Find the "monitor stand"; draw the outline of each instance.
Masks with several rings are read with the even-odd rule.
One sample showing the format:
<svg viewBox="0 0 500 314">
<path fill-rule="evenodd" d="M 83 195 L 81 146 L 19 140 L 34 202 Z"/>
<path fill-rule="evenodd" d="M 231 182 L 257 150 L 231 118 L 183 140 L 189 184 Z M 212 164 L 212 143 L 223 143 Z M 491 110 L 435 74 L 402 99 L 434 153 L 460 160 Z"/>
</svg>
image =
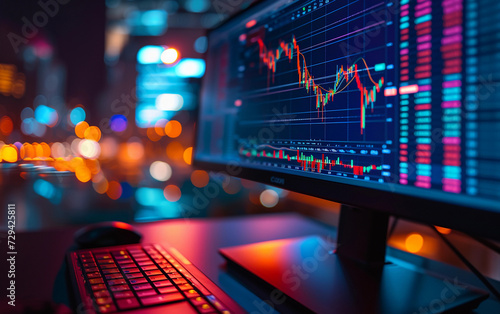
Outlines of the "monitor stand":
<svg viewBox="0 0 500 314">
<path fill-rule="evenodd" d="M 338 230 L 337 243 L 319 236 L 277 240 L 221 249 L 220 253 L 227 261 L 228 272 L 273 308 L 284 313 L 302 313 L 306 312 L 327 313 L 383 313 L 387 314 L 414 313 L 462 312 L 472 310 L 488 297 L 487 293 L 463 285 L 452 278 L 441 279 L 402 267 L 385 261 L 387 230 L 389 216 L 383 213 L 342 206 Z M 259 310 L 263 313 L 268 313 L 270 307 L 266 306 Z"/>
</svg>

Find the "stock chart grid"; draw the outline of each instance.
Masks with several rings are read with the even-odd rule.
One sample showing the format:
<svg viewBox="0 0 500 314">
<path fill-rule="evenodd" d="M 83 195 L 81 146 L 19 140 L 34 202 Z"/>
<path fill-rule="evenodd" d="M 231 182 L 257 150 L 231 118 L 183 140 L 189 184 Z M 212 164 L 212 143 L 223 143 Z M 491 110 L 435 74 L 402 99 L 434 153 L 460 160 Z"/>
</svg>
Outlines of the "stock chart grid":
<svg viewBox="0 0 500 314">
<path fill-rule="evenodd" d="M 219 155 L 220 161 L 237 160 L 256 168 L 329 178 L 345 178 L 377 184 L 391 183 L 403 187 L 411 187 L 413 194 L 424 190 L 449 194 L 481 196 L 486 203 L 500 199 L 500 132 L 499 72 L 494 70 L 500 59 L 495 35 L 500 29 L 500 4 L 489 0 L 356 0 L 277 1 L 271 8 L 249 16 L 243 24 L 229 25 L 222 32 L 211 36 L 209 64 L 217 64 L 218 69 L 206 73 L 218 78 L 211 81 L 203 96 L 201 131 L 211 136 L 198 152 L 199 157 Z"/>
</svg>

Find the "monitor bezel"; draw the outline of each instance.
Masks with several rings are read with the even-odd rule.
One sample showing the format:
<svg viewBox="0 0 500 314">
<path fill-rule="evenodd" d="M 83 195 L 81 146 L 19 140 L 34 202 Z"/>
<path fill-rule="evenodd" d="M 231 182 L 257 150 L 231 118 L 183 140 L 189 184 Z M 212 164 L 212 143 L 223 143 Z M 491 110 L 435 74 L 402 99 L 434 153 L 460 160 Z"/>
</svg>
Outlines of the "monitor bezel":
<svg viewBox="0 0 500 314">
<path fill-rule="evenodd" d="M 217 172 L 257 182 L 295 192 L 316 197 L 343 204 L 389 214 L 393 216 L 424 224 L 434 225 L 449 228 L 470 234 L 500 241 L 500 212 L 491 211 L 453 204 L 416 196 L 353 185 L 307 177 L 293 174 L 253 168 L 238 164 L 239 170 L 236 174 L 234 170 L 235 164 L 225 164 L 197 159 L 198 128 L 202 110 L 198 109 L 194 133 L 193 167 L 204 170 Z M 245 14 L 256 7 L 263 4 L 267 0 L 258 0 L 247 8 L 232 16 L 213 29 L 207 31 L 208 41 L 213 32 Z M 277 184 L 270 178 L 279 177 L 284 184 Z M 202 96 L 205 83 L 209 78 L 205 75 L 202 80 Z M 201 95 L 199 106 L 202 106 L 203 99 Z M 323 187 L 318 189 L 319 183 Z"/>
</svg>

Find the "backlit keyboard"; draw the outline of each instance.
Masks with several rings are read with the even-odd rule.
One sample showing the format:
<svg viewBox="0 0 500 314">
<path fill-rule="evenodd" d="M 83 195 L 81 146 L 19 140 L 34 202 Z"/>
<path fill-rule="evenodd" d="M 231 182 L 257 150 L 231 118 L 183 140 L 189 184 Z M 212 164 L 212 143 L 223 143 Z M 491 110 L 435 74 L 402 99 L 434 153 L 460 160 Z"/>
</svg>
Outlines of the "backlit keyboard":
<svg viewBox="0 0 500 314">
<path fill-rule="evenodd" d="M 83 275 L 86 289 L 92 300 L 93 308 L 100 313 L 108 313 L 183 302 L 186 306 L 189 305 L 192 313 L 229 313 L 226 307 L 195 278 L 170 254 L 159 245 L 130 245 L 117 248 L 105 248 L 76 251 Z"/>
</svg>

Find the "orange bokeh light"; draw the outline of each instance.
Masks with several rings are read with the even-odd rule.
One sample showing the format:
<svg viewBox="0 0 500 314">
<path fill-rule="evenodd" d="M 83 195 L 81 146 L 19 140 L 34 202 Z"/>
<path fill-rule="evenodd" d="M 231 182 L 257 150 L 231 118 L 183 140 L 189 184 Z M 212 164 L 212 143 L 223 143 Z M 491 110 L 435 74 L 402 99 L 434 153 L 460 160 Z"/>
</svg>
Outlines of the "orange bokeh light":
<svg viewBox="0 0 500 314">
<path fill-rule="evenodd" d="M 91 126 L 84 130 L 84 136 L 86 139 L 93 140 L 97 142 L 101 139 L 101 132 L 99 128 L 95 126 Z"/>
<path fill-rule="evenodd" d="M 7 116 L 5 116 L 0 119 L 0 130 L 3 134 L 7 136 L 8 135 L 13 131 L 13 123 L 11 118 Z"/>
<path fill-rule="evenodd" d="M 203 170 L 195 170 L 191 175 L 191 181 L 193 185 L 199 188 L 202 188 L 206 186 L 209 182 L 209 176 L 207 172 Z"/>
<path fill-rule="evenodd" d="M 184 151 L 183 156 L 183 158 L 186 163 L 186 164 L 191 165 L 192 163 L 192 157 L 193 147 L 189 147 Z"/>
<path fill-rule="evenodd" d="M 75 174 L 77 179 L 82 182 L 86 182 L 90 181 L 91 177 L 91 173 L 90 169 L 87 166 L 83 165 L 79 165 L 75 170 Z"/>
<path fill-rule="evenodd" d="M 85 138 L 85 131 L 89 128 L 89 124 L 87 122 L 83 121 L 81 122 L 79 122 L 75 127 L 75 134 L 80 138 Z"/>
<path fill-rule="evenodd" d="M 171 202 L 177 202 L 181 197 L 181 192 L 180 188 L 175 185 L 169 185 L 165 187 L 164 191 L 164 195 L 167 200 Z"/>
<path fill-rule="evenodd" d="M 1 150 L 1 156 L 4 161 L 13 163 L 17 161 L 18 159 L 18 153 L 17 148 L 13 145 L 4 145 Z"/>
<path fill-rule="evenodd" d="M 166 150 L 167 156 L 171 159 L 175 161 L 178 161 L 183 159 L 184 149 L 182 145 L 178 142 L 172 142 L 170 143 L 169 143 Z"/>
<path fill-rule="evenodd" d="M 165 127 L 165 134 L 170 137 L 173 138 L 177 138 L 182 132 L 182 127 L 181 123 L 175 120 L 172 120 L 168 122 Z"/>
<path fill-rule="evenodd" d="M 106 192 L 106 193 L 110 199 L 116 200 L 119 199 L 122 193 L 122 189 L 121 185 L 117 182 L 116 181 L 113 181 L 109 182 L 107 191 Z"/>
<path fill-rule="evenodd" d="M 405 242 L 405 246 L 408 251 L 412 253 L 416 253 L 420 251 L 423 247 L 424 241 L 423 237 L 419 234 L 418 233 L 415 233 L 411 234 L 407 237 Z"/>
<path fill-rule="evenodd" d="M 159 141 L 162 137 L 163 136 L 159 135 L 155 128 L 148 128 L 147 131 L 147 135 L 150 140 L 154 142 L 155 142 Z"/>
</svg>

